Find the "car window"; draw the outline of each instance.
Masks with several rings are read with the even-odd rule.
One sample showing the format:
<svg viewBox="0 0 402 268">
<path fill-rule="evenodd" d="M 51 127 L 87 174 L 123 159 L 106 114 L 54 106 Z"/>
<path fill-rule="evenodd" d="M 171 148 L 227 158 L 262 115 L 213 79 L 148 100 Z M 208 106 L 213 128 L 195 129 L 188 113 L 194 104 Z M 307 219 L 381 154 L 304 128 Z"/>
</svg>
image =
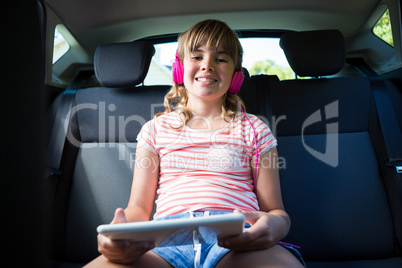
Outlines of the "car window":
<svg viewBox="0 0 402 268">
<path fill-rule="evenodd" d="M 54 34 L 54 41 L 53 54 L 53 58 L 52 62 L 53 64 L 58 60 L 69 50 L 70 46 L 66 40 L 63 36 L 58 29 L 58 26 L 56 26 Z"/>
<path fill-rule="evenodd" d="M 243 62 L 243 66 L 249 71 L 250 75 L 261 75 L 259 74 L 277 75 L 280 80 L 293 79 L 295 78 L 295 74 L 289 65 L 283 51 L 280 47 L 279 43 L 280 39 L 278 38 L 241 38 L 240 41 L 242 45 L 244 51 Z"/>
<path fill-rule="evenodd" d="M 391 23 L 389 10 L 387 9 L 383 14 L 379 20 L 377 22 L 373 28 L 373 33 L 379 38 L 385 42 L 393 47 L 394 45 L 393 40 Z"/>
<path fill-rule="evenodd" d="M 280 80 L 291 79 L 295 79 L 295 74 L 290 67 L 282 50 L 279 45 L 279 38 L 239 38 L 244 51 L 243 58 L 243 66 L 249 71 L 250 75 L 257 75 L 262 74 L 277 75 Z M 170 43 L 156 44 L 155 49 L 156 51 L 151 63 L 147 76 L 144 81 L 145 85 L 171 84 L 172 82 L 171 66 L 174 59 L 177 46 L 177 42 L 172 42 Z"/>
</svg>

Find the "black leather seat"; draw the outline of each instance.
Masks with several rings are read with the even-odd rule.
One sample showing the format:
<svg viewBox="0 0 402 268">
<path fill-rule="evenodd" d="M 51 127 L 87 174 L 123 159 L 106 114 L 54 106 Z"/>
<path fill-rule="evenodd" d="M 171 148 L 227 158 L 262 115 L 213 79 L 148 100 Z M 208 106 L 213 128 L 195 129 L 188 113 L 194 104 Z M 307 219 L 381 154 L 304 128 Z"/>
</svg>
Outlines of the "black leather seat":
<svg viewBox="0 0 402 268">
<path fill-rule="evenodd" d="M 134 42 L 130 43 L 105 45 L 97 48 L 95 55 L 95 69 L 96 77 L 103 87 L 87 88 L 78 90 L 75 96 L 72 115 L 71 131 L 64 149 L 61 168 L 64 172 L 58 179 L 52 213 L 52 223 L 53 229 L 51 240 L 53 252 L 51 257 L 53 266 L 72 267 L 80 267 L 99 255 L 97 251 L 96 226 L 110 222 L 117 207 L 126 207 L 130 193 L 134 164 L 136 144 L 136 138 L 142 126 L 157 113 L 164 110 L 163 103 L 164 96 L 171 86 L 137 86 L 145 79 L 154 50 L 153 44 L 146 42 Z M 59 102 L 56 98 L 55 105 Z"/>
<path fill-rule="evenodd" d="M 389 187 L 393 171 L 383 164 L 387 158 L 370 85 L 368 78 L 334 78 L 302 79 L 285 81 L 271 80 L 266 105 L 270 105 L 268 114 L 262 112 L 263 116 L 271 118 L 272 128 L 278 140 L 279 164 L 282 190 L 285 207 L 290 215 L 292 222 L 291 230 L 285 241 L 301 246 L 301 252 L 310 267 L 402 267 L 402 258 L 396 240 L 396 230 L 402 228 L 394 222 L 396 213 L 401 213 L 401 203 L 391 203 L 391 195 L 395 196 L 395 189 Z M 281 37 L 281 45 L 293 70 L 300 76 L 320 77 L 336 74 L 341 70 L 345 57 L 343 36 L 337 31 L 315 31 L 311 32 L 288 33 Z M 385 81 L 388 89 L 402 104 L 402 96 L 391 82 Z"/>
</svg>

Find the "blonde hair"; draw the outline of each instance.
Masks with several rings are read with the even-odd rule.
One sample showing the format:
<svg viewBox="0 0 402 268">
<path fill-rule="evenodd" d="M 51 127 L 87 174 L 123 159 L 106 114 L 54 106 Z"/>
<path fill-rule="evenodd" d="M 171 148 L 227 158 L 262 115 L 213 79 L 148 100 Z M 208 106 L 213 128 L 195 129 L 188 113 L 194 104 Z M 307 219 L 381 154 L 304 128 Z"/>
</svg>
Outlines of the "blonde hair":
<svg viewBox="0 0 402 268">
<path fill-rule="evenodd" d="M 181 61 L 183 61 L 184 57 L 195 50 L 204 45 L 208 48 L 213 47 L 221 49 L 228 53 L 234 62 L 235 66 L 235 71 L 242 71 L 242 58 L 243 50 L 236 34 L 224 22 L 217 20 L 206 20 L 198 23 L 185 32 L 180 35 L 178 39 L 178 46 L 177 53 Z M 164 100 L 165 112 L 156 114 L 155 117 L 174 111 L 176 111 L 183 116 L 184 123 L 176 129 L 182 129 L 192 117 L 192 111 L 187 107 L 188 101 L 187 91 L 183 84 L 181 85 L 173 82 L 173 86 L 170 91 L 166 94 Z M 234 118 L 238 110 L 238 101 L 245 112 L 245 107 L 243 101 L 237 96 L 229 92 L 225 93 L 221 116 L 228 123 Z"/>
</svg>

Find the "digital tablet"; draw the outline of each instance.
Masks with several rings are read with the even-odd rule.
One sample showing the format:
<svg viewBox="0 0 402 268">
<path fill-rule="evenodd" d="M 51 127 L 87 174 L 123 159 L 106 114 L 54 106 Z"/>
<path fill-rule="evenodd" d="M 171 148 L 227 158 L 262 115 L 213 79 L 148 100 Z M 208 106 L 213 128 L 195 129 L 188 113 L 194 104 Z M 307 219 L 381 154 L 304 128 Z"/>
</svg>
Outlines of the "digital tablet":
<svg viewBox="0 0 402 268">
<path fill-rule="evenodd" d="M 197 230 L 200 243 L 209 243 L 217 241 L 217 234 L 226 237 L 241 234 L 243 231 L 245 216 L 240 213 L 230 213 L 232 214 L 213 215 L 200 217 L 175 219 L 159 221 L 152 221 L 112 224 L 106 224 L 98 226 L 97 232 L 116 240 L 147 241 L 153 241 L 156 246 L 185 245 L 193 243 L 193 232 Z M 173 241 L 172 237 L 181 235 L 181 238 Z"/>
</svg>

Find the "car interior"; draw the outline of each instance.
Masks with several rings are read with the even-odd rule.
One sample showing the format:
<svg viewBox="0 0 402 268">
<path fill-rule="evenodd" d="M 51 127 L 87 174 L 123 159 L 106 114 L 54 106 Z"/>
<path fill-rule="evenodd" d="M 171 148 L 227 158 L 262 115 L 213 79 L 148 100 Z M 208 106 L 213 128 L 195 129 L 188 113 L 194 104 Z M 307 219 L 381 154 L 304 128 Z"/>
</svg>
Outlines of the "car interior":
<svg viewBox="0 0 402 268">
<path fill-rule="evenodd" d="M 291 76 L 283 77 L 277 73 L 258 73 L 255 67 L 244 66 L 245 80 L 239 93 L 249 113 L 257 115 L 269 125 L 278 141 L 279 165 L 283 202 L 293 225 L 284 241 L 301 246 L 300 251 L 308 267 L 402 267 L 402 2 L 397 0 L 318 1 L 314 0 L 268 1 L 259 0 L 248 3 L 241 1 L 221 2 L 206 0 L 201 2 L 148 0 L 140 1 L 35 0 L 28 4 L 11 4 L 7 18 L 7 63 L 10 67 L 5 73 L 3 119 L 7 128 L 2 139 L 3 157 L 2 166 L 6 227 L 10 230 L 10 244 L 5 256 L 23 264 L 45 267 L 81 267 L 98 256 L 96 226 L 111 222 L 115 208 L 127 206 L 131 187 L 138 133 L 143 125 L 164 109 L 162 100 L 173 84 L 170 77 L 163 81 L 161 72 L 170 73 L 174 53 L 161 68 L 154 60 L 161 57 L 159 46 L 172 43 L 174 52 L 178 35 L 200 20 L 217 19 L 224 21 L 242 38 L 275 38 L 291 70 Z M 56 41 L 60 34 L 69 45 L 55 60 Z M 261 48 L 264 53 L 271 54 L 269 46 Z M 387 34 L 385 25 L 392 25 Z M 156 82 L 150 84 L 151 75 Z"/>
</svg>

